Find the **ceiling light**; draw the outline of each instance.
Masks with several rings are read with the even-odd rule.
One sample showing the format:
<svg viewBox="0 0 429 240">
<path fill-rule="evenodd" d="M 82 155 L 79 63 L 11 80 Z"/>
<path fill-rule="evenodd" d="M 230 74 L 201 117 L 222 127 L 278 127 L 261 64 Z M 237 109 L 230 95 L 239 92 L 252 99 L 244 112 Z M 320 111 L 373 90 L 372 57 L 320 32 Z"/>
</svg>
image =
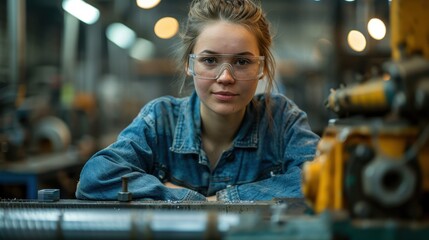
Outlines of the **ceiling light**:
<svg viewBox="0 0 429 240">
<path fill-rule="evenodd" d="M 364 35 L 359 31 L 355 30 L 351 30 L 348 35 L 347 37 L 347 41 L 349 45 L 351 48 L 352 49 L 357 52 L 361 52 L 365 49 L 366 45 L 366 40 Z"/>
<path fill-rule="evenodd" d="M 130 56 L 135 59 L 140 60 L 146 60 L 151 58 L 152 57 L 153 57 L 155 50 L 155 46 L 152 42 L 142 38 L 138 38 L 130 50 Z"/>
<path fill-rule="evenodd" d="M 175 18 L 169 17 L 164 17 L 157 21 L 156 25 L 155 23 L 154 31 L 155 33 L 159 38 L 166 39 L 172 38 L 177 33 L 179 28 L 179 24 L 177 20 Z"/>
<path fill-rule="evenodd" d="M 368 23 L 367 28 L 370 35 L 372 37 L 377 40 L 380 40 L 384 38 L 386 34 L 386 27 L 383 21 L 377 18 L 372 18 Z"/>
<path fill-rule="evenodd" d="M 145 9 L 149 9 L 153 8 L 159 4 L 161 0 L 136 0 L 136 4 L 141 8 Z"/>
<path fill-rule="evenodd" d="M 81 0 L 65 0 L 62 2 L 62 6 L 65 11 L 87 24 L 92 24 L 96 22 L 99 18 L 100 14 L 99 10 L 91 5 Z"/>
<path fill-rule="evenodd" d="M 124 25 L 120 23 L 113 23 L 107 27 L 106 35 L 109 40 L 118 46 L 124 49 L 129 49 L 134 43 L 136 39 L 136 33 L 131 29 Z"/>
</svg>

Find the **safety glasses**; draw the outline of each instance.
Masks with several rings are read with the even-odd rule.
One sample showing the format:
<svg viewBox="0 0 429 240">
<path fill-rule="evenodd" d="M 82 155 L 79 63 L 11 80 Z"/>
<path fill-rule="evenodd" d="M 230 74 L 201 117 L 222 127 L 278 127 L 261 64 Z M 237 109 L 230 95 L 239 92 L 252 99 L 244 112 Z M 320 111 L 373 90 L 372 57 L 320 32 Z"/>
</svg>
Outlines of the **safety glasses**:
<svg viewBox="0 0 429 240">
<path fill-rule="evenodd" d="M 193 76 L 203 80 L 217 80 L 225 70 L 228 70 L 235 80 L 241 80 L 245 81 L 252 80 L 257 80 L 263 77 L 264 63 L 264 56 L 235 55 L 233 54 L 189 54 L 189 71 Z"/>
</svg>

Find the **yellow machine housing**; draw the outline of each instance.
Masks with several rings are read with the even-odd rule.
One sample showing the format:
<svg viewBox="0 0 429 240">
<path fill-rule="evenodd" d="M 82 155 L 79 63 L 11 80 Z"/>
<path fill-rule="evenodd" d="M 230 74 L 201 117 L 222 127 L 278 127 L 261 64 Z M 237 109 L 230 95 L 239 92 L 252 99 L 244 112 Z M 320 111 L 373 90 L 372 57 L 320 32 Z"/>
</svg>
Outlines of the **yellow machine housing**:
<svg viewBox="0 0 429 240">
<path fill-rule="evenodd" d="M 346 210 L 354 216 L 367 218 L 383 217 L 420 218 L 425 211 L 423 199 L 425 194 L 429 193 L 429 143 L 427 139 L 423 144 L 417 143 L 420 135 L 420 129 L 403 123 L 394 122 L 388 123 L 375 120 L 363 123 L 360 119 L 355 121 L 338 121 L 327 127 L 318 146 L 318 154 L 314 161 L 306 164 L 304 168 L 303 189 L 304 194 L 312 204 L 315 211 L 319 213 L 325 210 Z M 414 152 L 417 147 L 419 152 Z"/>
<path fill-rule="evenodd" d="M 314 160 L 305 164 L 303 170 L 303 191 L 306 198 L 313 208 L 318 213 L 328 210 L 348 211 L 352 216 L 359 218 L 400 218 L 415 219 L 429 216 L 429 64 L 429 0 L 393 0 L 391 4 L 392 61 L 386 64 L 385 73 L 391 77 L 387 80 L 380 79 L 371 79 L 364 83 L 332 91 L 325 105 L 342 117 L 348 117 L 330 121 L 319 143 L 317 155 Z"/>
</svg>

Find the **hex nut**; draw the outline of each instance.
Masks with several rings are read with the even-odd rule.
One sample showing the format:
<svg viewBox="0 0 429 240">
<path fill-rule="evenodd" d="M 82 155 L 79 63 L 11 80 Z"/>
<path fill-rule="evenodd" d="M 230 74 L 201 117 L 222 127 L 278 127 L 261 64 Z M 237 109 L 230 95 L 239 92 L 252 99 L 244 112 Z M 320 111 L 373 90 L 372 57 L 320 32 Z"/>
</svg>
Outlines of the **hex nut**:
<svg viewBox="0 0 429 240">
<path fill-rule="evenodd" d="M 123 202 L 128 202 L 132 200 L 132 193 L 130 192 L 119 192 L 118 195 L 118 201 Z"/>
</svg>

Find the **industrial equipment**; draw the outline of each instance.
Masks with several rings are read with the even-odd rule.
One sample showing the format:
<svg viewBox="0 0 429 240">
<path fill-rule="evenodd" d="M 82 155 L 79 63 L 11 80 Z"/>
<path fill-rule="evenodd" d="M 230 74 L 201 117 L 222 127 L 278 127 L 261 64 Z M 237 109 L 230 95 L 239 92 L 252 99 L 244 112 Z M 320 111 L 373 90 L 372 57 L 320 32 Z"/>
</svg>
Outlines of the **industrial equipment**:
<svg viewBox="0 0 429 240">
<path fill-rule="evenodd" d="M 370 79 L 366 82 L 332 91 L 326 103 L 327 107 L 339 115 L 339 119 L 330 121 L 318 146 L 318 154 L 315 159 L 304 166 L 303 181 L 303 192 L 317 214 L 326 211 L 346 211 L 354 218 L 365 219 L 397 219 L 411 221 L 424 221 L 429 215 L 429 53 L 429 3 L 424 0 L 397 0 L 390 3 L 392 59 L 384 65 L 385 78 Z"/>
<path fill-rule="evenodd" d="M 315 239 L 319 240 L 340 239 L 405 239 L 422 240 L 427 239 L 429 232 L 429 224 L 415 223 L 412 228 L 403 223 L 389 220 L 385 221 L 360 222 L 350 219 L 346 214 L 332 213 L 326 213 L 315 215 L 306 214 L 309 210 L 303 199 L 278 199 L 270 201 L 224 203 L 220 202 L 188 202 L 139 200 L 130 202 L 110 201 L 89 201 L 64 199 L 55 202 L 30 200 L 0 200 L 0 239 L 41 239 L 45 240 L 56 239 L 173 239 L 201 239 L 250 240 L 268 240 L 293 239 L 306 240 Z"/>
<path fill-rule="evenodd" d="M 226 239 L 232 229 L 237 228 L 234 235 L 241 236 L 238 232 L 249 233 L 255 229 L 263 229 L 271 225 L 280 225 L 286 214 L 290 217 L 302 214 L 308 209 L 302 199 L 281 199 L 270 201 L 225 203 L 217 202 L 188 202 L 139 200 L 130 202 L 108 201 L 60 200 L 55 202 L 40 200 L 32 200 L 0 200 L 0 239 L 135 239 Z M 273 233 L 275 235 L 279 235 L 278 231 Z"/>
</svg>

